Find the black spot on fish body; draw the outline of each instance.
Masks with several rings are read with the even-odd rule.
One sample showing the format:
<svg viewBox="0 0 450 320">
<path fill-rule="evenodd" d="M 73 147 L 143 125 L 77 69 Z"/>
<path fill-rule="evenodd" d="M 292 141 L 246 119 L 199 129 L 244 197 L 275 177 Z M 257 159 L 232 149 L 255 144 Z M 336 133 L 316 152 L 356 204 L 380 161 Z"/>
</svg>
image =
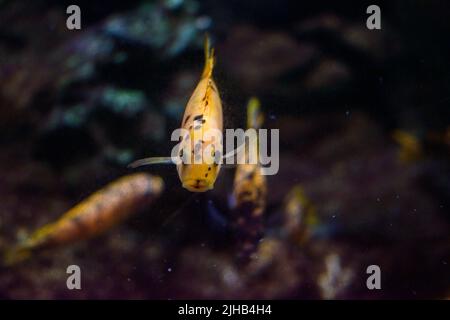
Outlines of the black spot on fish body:
<svg viewBox="0 0 450 320">
<path fill-rule="evenodd" d="M 203 114 L 199 115 L 198 115 L 193 118 L 193 121 L 195 121 L 203 119 L 204 114 L 203 116 Z"/>
<path fill-rule="evenodd" d="M 255 172 L 253 171 L 249 173 L 248 173 L 246 177 L 247 180 L 252 180 L 254 178 Z"/>
<path fill-rule="evenodd" d="M 83 220 L 81 216 L 76 216 L 74 217 L 70 220 L 70 221 L 76 225 L 79 230 L 84 230 L 86 229 L 85 222 L 84 224 Z"/>
<path fill-rule="evenodd" d="M 82 221 L 80 216 L 74 216 L 71 220 L 71 222 L 76 223 L 74 224 L 81 225 L 82 223 Z"/>
<path fill-rule="evenodd" d="M 201 180 L 197 179 L 195 184 L 192 186 L 197 189 L 200 188 L 200 181 Z"/>
<path fill-rule="evenodd" d="M 190 117 L 190 115 L 187 115 L 187 116 L 183 124 L 184 126 L 186 124 Z"/>
</svg>

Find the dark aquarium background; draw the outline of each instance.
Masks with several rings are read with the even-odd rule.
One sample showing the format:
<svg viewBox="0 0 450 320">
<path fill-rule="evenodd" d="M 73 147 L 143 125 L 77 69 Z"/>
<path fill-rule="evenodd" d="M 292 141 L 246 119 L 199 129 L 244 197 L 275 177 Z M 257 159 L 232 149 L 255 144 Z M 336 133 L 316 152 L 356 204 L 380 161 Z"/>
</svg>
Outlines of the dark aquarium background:
<svg viewBox="0 0 450 320">
<path fill-rule="evenodd" d="M 237 1 L 162 0 L 158 1 L 1 1 L 0 9 L 0 254 L 35 230 L 52 221 L 92 193 L 116 179 L 135 172 L 148 172 L 164 179 L 165 191 L 153 202 L 116 227 L 95 238 L 33 254 L 29 259 L 13 266 L 0 266 L 0 299 L 182 299 L 254 298 L 275 299 L 444 299 L 450 297 L 450 33 L 449 1 L 295 1 L 291 0 Z M 203 65 L 203 40 L 208 32 L 218 58 L 213 75 L 223 100 L 225 128 L 245 128 L 246 104 L 251 96 L 259 97 L 265 116 L 264 128 L 280 128 L 280 169 L 277 175 L 267 177 L 267 205 L 262 218 L 263 238 L 255 240 L 254 251 L 248 261 L 239 260 L 242 237 L 252 233 L 252 224 L 234 228 L 230 199 L 233 188 L 234 168 L 222 169 L 213 190 L 199 194 L 183 190 L 174 166 L 160 165 L 136 169 L 126 168 L 132 160 L 150 156 L 169 156 L 174 143 L 169 140 L 173 130 L 179 127 L 186 104 L 199 79 Z M 74 3 L 81 7 L 81 30 L 66 29 L 66 7 Z M 366 8 L 373 3 L 381 7 L 381 30 L 368 30 Z M 67 290 L 67 266 L 80 266 L 82 290 Z M 368 290 L 366 268 L 375 264 L 381 269 L 381 290 Z"/>
</svg>

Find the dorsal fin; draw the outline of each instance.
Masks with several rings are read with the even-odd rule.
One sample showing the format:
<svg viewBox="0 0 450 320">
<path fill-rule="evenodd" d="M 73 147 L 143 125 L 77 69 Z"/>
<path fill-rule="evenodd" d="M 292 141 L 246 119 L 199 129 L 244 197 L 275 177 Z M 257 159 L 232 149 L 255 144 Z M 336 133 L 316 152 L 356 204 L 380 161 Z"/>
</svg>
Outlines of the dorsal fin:
<svg viewBox="0 0 450 320">
<path fill-rule="evenodd" d="M 255 97 L 252 97 L 249 101 L 247 105 L 247 127 L 250 128 L 259 129 L 262 125 L 264 120 L 264 116 L 261 110 L 260 103 L 259 99 Z"/>
<path fill-rule="evenodd" d="M 202 78 L 211 78 L 214 66 L 215 59 L 214 58 L 214 48 L 211 48 L 209 36 L 207 34 L 205 37 L 204 49 L 205 59 L 205 63 L 202 75 Z"/>
</svg>

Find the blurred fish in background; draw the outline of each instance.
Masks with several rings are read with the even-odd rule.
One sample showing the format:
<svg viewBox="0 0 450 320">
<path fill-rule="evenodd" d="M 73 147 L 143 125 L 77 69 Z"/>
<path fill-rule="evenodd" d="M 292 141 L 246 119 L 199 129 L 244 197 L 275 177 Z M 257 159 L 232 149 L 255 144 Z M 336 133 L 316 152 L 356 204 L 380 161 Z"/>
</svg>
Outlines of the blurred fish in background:
<svg viewBox="0 0 450 320">
<path fill-rule="evenodd" d="M 237 146 L 245 149 L 238 153 L 237 165 L 234 179 L 231 204 L 232 210 L 232 216 L 233 232 L 237 238 L 237 255 L 239 260 L 244 261 L 250 258 L 255 249 L 255 247 L 261 239 L 264 233 L 263 216 L 266 205 L 267 191 L 267 184 L 265 175 L 263 175 L 259 148 L 260 142 L 258 138 L 258 131 L 254 131 L 254 140 L 244 141 L 244 145 Z M 246 112 L 247 116 L 247 129 L 253 129 L 258 130 L 262 126 L 264 117 L 261 109 L 260 102 L 257 98 L 251 98 L 248 103 Z"/>
<path fill-rule="evenodd" d="M 84 239 L 90 238 L 100 234 L 110 229 L 133 213 L 138 210 L 142 203 L 150 204 L 152 200 L 162 192 L 163 186 L 162 178 L 143 174 L 135 174 L 127 176 L 121 178 L 100 190 L 64 214 L 56 222 L 50 223 L 38 229 L 20 243 L 7 252 L 5 259 L 5 265 L 12 265 L 28 258 L 32 253 L 40 250 L 69 244 Z"/>
</svg>

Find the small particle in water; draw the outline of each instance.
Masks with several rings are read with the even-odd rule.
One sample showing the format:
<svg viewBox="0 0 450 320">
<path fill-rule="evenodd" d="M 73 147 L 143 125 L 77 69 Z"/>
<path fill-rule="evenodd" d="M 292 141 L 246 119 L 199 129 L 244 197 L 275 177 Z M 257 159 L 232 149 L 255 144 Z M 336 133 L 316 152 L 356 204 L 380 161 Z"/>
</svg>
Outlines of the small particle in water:
<svg viewBox="0 0 450 320">
<path fill-rule="evenodd" d="M 332 217 L 333 219 L 336 218 L 336 214 L 333 214 Z"/>
<path fill-rule="evenodd" d="M 397 194 L 396 197 L 398 199 L 401 197 Z"/>
<path fill-rule="evenodd" d="M 168 268 L 167 270 L 169 273 L 172 272 L 172 268 Z"/>
<path fill-rule="evenodd" d="M 345 112 L 346 116 L 349 116 L 350 114 L 350 110 L 348 110 Z"/>
<path fill-rule="evenodd" d="M 447 265 L 448 264 L 447 261 L 442 261 L 442 264 Z"/>
<path fill-rule="evenodd" d="M 272 113 L 270 113 L 269 116 L 270 120 L 276 120 L 276 115 Z"/>
<path fill-rule="evenodd" d="M 379 202 L 381 201 L 380 198 L 377 198 L 376 201 Z"/>
<path fill-rule="evenodd" d="M 234 287 L 239 284 L 239 280 L 240 280 L 237 274 L 233 269 L 229 268 L 227 268 L 223 273 L 223 278 L 226 284 L 227 283 L 230 287 Z"/>
<path fill-rule="evenodd" d="M 205 243 L 201 243 L 201 247 L 205 247 Z"/>
</svg>

